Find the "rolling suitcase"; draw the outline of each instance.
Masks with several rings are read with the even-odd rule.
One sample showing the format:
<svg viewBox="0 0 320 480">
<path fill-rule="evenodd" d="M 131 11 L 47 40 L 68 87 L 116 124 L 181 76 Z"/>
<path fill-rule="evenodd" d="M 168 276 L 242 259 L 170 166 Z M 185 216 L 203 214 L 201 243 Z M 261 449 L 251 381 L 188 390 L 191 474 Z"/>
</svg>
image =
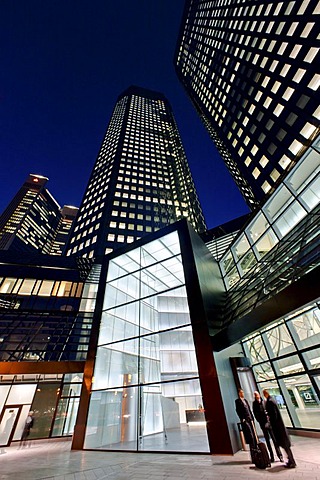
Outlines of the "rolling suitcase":
<svg viewBox="0 0 320 480">
<path fill-rule="evenodd" d="M 252 445 L 250 445 L 250 450 L 252 462 L 254 463 L 257 468 L 261 469 L 265 469 L 269 467 L 271 467 L 271 463 L 267 449 L 265 443 L 261 442 L 256 442 Z"/>
</svg>

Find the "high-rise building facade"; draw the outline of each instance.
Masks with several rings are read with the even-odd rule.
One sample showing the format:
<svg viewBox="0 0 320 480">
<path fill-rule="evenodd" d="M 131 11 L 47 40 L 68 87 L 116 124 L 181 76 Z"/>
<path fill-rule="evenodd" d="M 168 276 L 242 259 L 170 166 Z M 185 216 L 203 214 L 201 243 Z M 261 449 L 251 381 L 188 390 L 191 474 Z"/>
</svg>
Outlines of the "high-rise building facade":
<svg viewBox="0 0 320 480">
<path fill-rule="evenodd" d="M 60 211 L 60 221 L 56 233 L 55 237 L 52 243 L 51 248 L 49 252 L 50 255 L 63 255 L 71 228 L 76 217 L 79 209 L 77 207 L 65 205 Z"/>
<path fill-rule="evenodd" d="M 163 94 L 137 87 L 130 87 L 118 98 L 83 199 L 76 222 L 73 229 L 67 251 L 67 255 L 77 255 L 91 257 L 105 254 L 126 243 L 130 243 L 149 233 L 157 230 L 182 218 L 187 218 L 197 232 L 205 231 L 206 227 L 201 208 L 170 104 Z"/>
<path fill-rule="evenodd" d="M 319 134 L 320 107 L 319 103 L 319 87 L 320 83 L 319 64 L 320 34 L 319 29 L 320 2 L 316 0 L 277 1 L 247 0 L 236 2 L 229 0 L 187 0 L 175 56 L 175 64 L 178 75 L 248 205 L 253 209 L 269 196 Z"/>
<path fill-rule="evenodd" d="M 0 250 L 7 250 L 19 252 L 40 253 L 54 255 L 62 255 L 64 250 L 71 227 L 78 210 L 76 207 L 67 206 L 61 207 L 46 188 L 48 178 L 40 175 L 30 174 L 22 186 L 4 211 L 0 217 Z"/>
<path fill-rule="evenodd" d="M 6 250 L 35 253 L 35 252 L 47 254 L 52 253 L 52 246 L 57 234 L 62 216 L 59 205 L 47 189 L 46 186 L 48 178 L 38 175 L 30 174 L 25 182 L 14 197 L 0 217 L 0 250 Z"/>
</svg>

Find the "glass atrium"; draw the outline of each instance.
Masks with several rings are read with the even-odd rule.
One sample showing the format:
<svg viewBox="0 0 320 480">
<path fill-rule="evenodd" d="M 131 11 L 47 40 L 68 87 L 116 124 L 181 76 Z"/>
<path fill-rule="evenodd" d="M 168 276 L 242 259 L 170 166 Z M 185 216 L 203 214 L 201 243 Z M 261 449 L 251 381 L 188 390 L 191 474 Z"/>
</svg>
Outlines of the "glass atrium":
<svg viewBox="0 0 320 480">
<path fill-rule="evenodd" d="M 101 449 L 150 451 L 209 451 L 196 356 L 191 325 L 178 232 L 174 231 L 164 236 L 116 257 L 109 262 L 89 411 L 84 448 Z"/>
</svg>

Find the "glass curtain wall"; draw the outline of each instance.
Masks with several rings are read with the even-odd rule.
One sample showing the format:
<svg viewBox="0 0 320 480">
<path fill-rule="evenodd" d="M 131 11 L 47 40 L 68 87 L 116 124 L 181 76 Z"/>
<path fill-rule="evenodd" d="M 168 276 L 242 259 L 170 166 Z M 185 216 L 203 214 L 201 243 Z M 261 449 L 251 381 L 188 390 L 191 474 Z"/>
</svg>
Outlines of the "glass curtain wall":
<svg viewBox="0 0 320 480">
<path fill-rule="evenodd" d="M 245 229 L 236 239 L 220 261 L 220 265 L 227 289 L 232 289 L 250 270 L 252 274 L 255 264 L 261 264 L 262 259 L 280 242 L 307 216 L 319 205 L 320 199 L 320 140 L 317 140 L 287 176 L 283 183 L 274 193 Z"/>
<path fill-rule="evenodd" d="M 2 375 L 0 379 L 0 443 L 12 437 L 12 441 L 19 441 L 21 437 L 28 413 L 31 409 L 34 413 L 34 424 L 29 439 L 45 438 L 61 436 L 72 436 L 79 404 L 83 373 L 70 373 L 68 374 L 49 374 L 43 375 L 39 374 L 7 375 Z M 5 429 L 5 423 L 1 420 L 6 411 L 10 412 L 14 405 L 17 409 L 16 426 L 12 425 L 13 429 L 8 437 L 3 438 L 3 434 Z"/>
<path fill-rule="evenodd" d="M 174 232 L 109 261 L 107 281 L 98 344 L 84 448 L 126 450 L 209 451 L 196 358 L 191 327 L 178 234 Z"/>
<path fill-rule="evenodd" d="M 320 384 L 319 379 L 320 357 L 320 303 L 316 302 L 303 308 L 291 315 L 273 324 L 242 342 L 245 355 L 250 358 L 253 367 L 253 371 L 260 393 L 265 387 L 274 396 L 281 410 L 286 425 L 290 427 L 308 429 L 320 429 Z"/>
</svg>

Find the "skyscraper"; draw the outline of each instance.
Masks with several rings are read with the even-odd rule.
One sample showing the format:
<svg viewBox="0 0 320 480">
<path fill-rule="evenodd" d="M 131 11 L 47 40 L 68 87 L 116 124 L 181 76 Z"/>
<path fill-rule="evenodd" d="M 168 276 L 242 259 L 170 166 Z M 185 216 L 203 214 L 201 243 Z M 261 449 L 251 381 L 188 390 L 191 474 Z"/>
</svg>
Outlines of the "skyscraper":
<svg viewBox="0 0 320 480">
<path fill-rule="evenodd" d="M 30 174 L 24 183 L 0 217 L 0 249 L 22 252 L 39 253 L 61 255 L 67 239 L 67 234 L 70 229 L 72 222 L 71 217 L 66 218 L 65 210 L 61 209 L 57 202 L 46 188 L 48 178 L 38 175 Z M 60 235 L 63 228 L 65 235 Z"/>
<path fill-rule="evenodd" d="M 77 207 L 70 206 L 64 205 L 60 211 L 60 220 L 59 224 L 57 228 L 56 234 L 49 252 L 50 255 L 62 255 L 66 246 L 67 240 L 74 221 L 77 215 L 78 211 Z"/>
<path fill-rule="evenodd" d="M 185 216 L 198 232 L 204 231 L 206 227 L 202 212 L 173 114 L 169 103 L 163 94 L 132 86 L 119 96 L 89 181 L 69 243 L 66 255 L 78 255 L 91 257 L 105 254 L 126 243 L 130 243 L 151 232 L 155 231 Z"/>
<path fill-rule="evenodd" d="M 248 205 L 253 208 L 269 195 L 299 159 L 319 133 L 320 108 L 319 103 L 319 51 L 320 45 L 319 26 L 320 2 L 316 0 L 277 1 L 247 0 L 236 2 L 229 0 L 187 0 L 175 57 L 176 70 L 180 79 Z"/>
</svg>

